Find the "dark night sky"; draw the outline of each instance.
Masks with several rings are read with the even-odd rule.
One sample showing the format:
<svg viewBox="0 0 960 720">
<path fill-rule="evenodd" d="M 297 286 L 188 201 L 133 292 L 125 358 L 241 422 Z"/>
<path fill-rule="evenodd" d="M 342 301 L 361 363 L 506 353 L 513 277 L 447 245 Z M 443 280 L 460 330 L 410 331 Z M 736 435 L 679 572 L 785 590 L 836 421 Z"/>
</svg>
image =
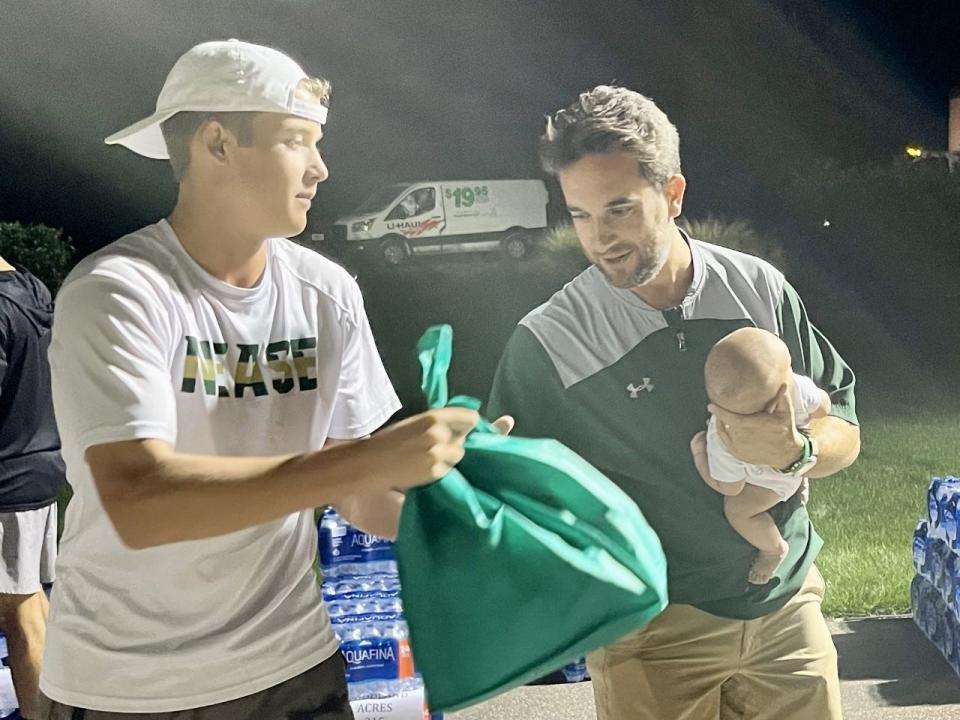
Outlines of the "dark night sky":
<svg viewBox="0 0 960 720">
<path fill-rule="evenodd" d="M 960 4 L 954 0 L 886 0 L 882 3 L 871 0 L 847 0 L 831 4 L 843 7 L 882 50 L 893 71 L 900 71 L 923 87 L 925 93 L 933 102 L 941 102 L 945 92 L 960 84 Z"/>
<path fill-rule="evenodd" d="M 150 113 L 165 74 L 178 55 L 198 41 L 233 36 L 277 46 L 335 84 L 325 150 L 332 172 L 311 215 L 318 225 L 346 211 L 377 185 L 401 179 L 536 176 L 534 142 L 544 115 L 592 84 L 617 80 L 656 98 L 680 129 L 686 174 L 692 182 L 686 211 L 699 216 L 713 210 L 752 217 L 763 209 L 786 171 L 812 158 L 833 157 L 845 162 L 888 161 L 909 140 L 941 147 L 945 142 L 947 90 L 960 82 L 960 2 L 846 0 L 718 0 L 714 2 L 555 1 L 471 2 L 457 0 L 267 0 L 261 2 L 118 0 L 3 0 L 0 11 L 0 218 L 64 227 L 83 251 L 163 215 L 173 200 L 173 187 L 166 166 L 102 144 L 103 136 Z"/>
<path fill-rule="evenodd" d="M 951 87 L 960 85 L 960 3 L 950 0 L 771 0 L 773 4 L 781 8 L 786 15 L 801 21 L 812 38 L 822 35 L 829 26 L 849 24 L 859 29 L 866 40 L 878 50 L 891 74 L 896 74 L 919 87 L 930 102 L 940 102 Z"/>
</svg>

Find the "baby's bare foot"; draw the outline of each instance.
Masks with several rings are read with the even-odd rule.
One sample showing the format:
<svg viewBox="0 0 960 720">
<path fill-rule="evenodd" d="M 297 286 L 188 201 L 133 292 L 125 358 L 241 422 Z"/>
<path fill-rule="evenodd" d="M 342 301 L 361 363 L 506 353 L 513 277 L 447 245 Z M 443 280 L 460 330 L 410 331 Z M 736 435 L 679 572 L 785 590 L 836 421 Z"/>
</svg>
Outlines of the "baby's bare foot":
<svg viewBox="0 0 960 720">
<path fill-rule="evenodd" d="M 773 576 L 775 572 L 787 554 L 790 545 L 785 541 L 781 540 L 780 548 L 776 551 L 770 552 L 759 552 L 751 568 L 748 578 L 749 583 L 761 585 L 766 584 Z"/>
</svg>

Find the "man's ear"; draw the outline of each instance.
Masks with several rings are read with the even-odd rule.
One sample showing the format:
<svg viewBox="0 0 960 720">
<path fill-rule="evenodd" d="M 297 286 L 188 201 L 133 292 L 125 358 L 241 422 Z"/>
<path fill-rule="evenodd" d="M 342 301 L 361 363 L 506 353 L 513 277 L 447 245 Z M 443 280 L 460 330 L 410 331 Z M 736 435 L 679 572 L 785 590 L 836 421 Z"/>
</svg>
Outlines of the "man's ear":
<svg viewBox="0 0 960 720">
<path fill-rule="evenodd" d="M 664 193 L 668 203 L 669 214 L 671 219 L 675 219 L 681 215 L 686 185 L 686 181 L 683 175 L 677 174 L 670 177 L 664 187 Z"/>
<path fill-rule="evenodd" d="M 218 164 L 222 164 L 227 161 L 229 150 L 237 145 L 235 136 L 217 120 L 212 119 L 203 124 L 196 134 L 194 140 L 196 148 L 207 158 L 211 159 Z"/>
</svg>

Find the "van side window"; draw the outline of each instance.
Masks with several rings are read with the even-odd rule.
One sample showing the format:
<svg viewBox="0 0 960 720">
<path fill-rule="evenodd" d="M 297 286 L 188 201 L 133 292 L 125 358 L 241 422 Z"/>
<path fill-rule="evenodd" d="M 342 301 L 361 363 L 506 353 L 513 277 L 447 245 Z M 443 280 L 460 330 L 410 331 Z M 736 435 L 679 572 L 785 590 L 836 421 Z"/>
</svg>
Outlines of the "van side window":
<svg viewBox="0 0 960 720">
<path fill-rule="evenodd" d="M 436 206 L 435 191 L 433 187 L 428 187 L 415 191 L 415 194 L 418 194 L 418 203 L 419 213 L 426 213 L 434 210 Z"/>
<path fill-rule="evenodd" d="M 434 210 L 436 206 L 435 191 L 433 187 L 428 187 L 412 191 L 405 196 L 394 208 L 385 219 L 388 220 L 395 220 L 408 218 Z"/>
</svg>

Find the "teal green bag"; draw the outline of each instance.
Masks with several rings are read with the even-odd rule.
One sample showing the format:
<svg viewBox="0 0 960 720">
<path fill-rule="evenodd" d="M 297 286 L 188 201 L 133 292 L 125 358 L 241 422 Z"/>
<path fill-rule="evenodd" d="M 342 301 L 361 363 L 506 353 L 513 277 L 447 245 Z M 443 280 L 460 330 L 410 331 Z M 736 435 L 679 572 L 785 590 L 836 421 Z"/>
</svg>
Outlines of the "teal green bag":
<svg viewBox="0 0 960 720">
<path fill-rule="evenodd" d="M 667 605 L 666 563 L 659 541 L 634 502 L 609 479 L 559 442 L 501 435 L 484 419 L 465 441 L 465 458 L 439 482 L 407 492 L 395 549 L 414 660 L 423 677 L 431 709 L 445 711 L 464 707 L 535 679 L 646 624 Z M 423 388 L 430 406 L 457 405 L 479 409 L 480 401 L 462 396 L 447 400 L 446 373 L 451 360 L 452 328 L 444 325 L 429 328 L 416 347 L 423 367 Z"/>
</svg>

